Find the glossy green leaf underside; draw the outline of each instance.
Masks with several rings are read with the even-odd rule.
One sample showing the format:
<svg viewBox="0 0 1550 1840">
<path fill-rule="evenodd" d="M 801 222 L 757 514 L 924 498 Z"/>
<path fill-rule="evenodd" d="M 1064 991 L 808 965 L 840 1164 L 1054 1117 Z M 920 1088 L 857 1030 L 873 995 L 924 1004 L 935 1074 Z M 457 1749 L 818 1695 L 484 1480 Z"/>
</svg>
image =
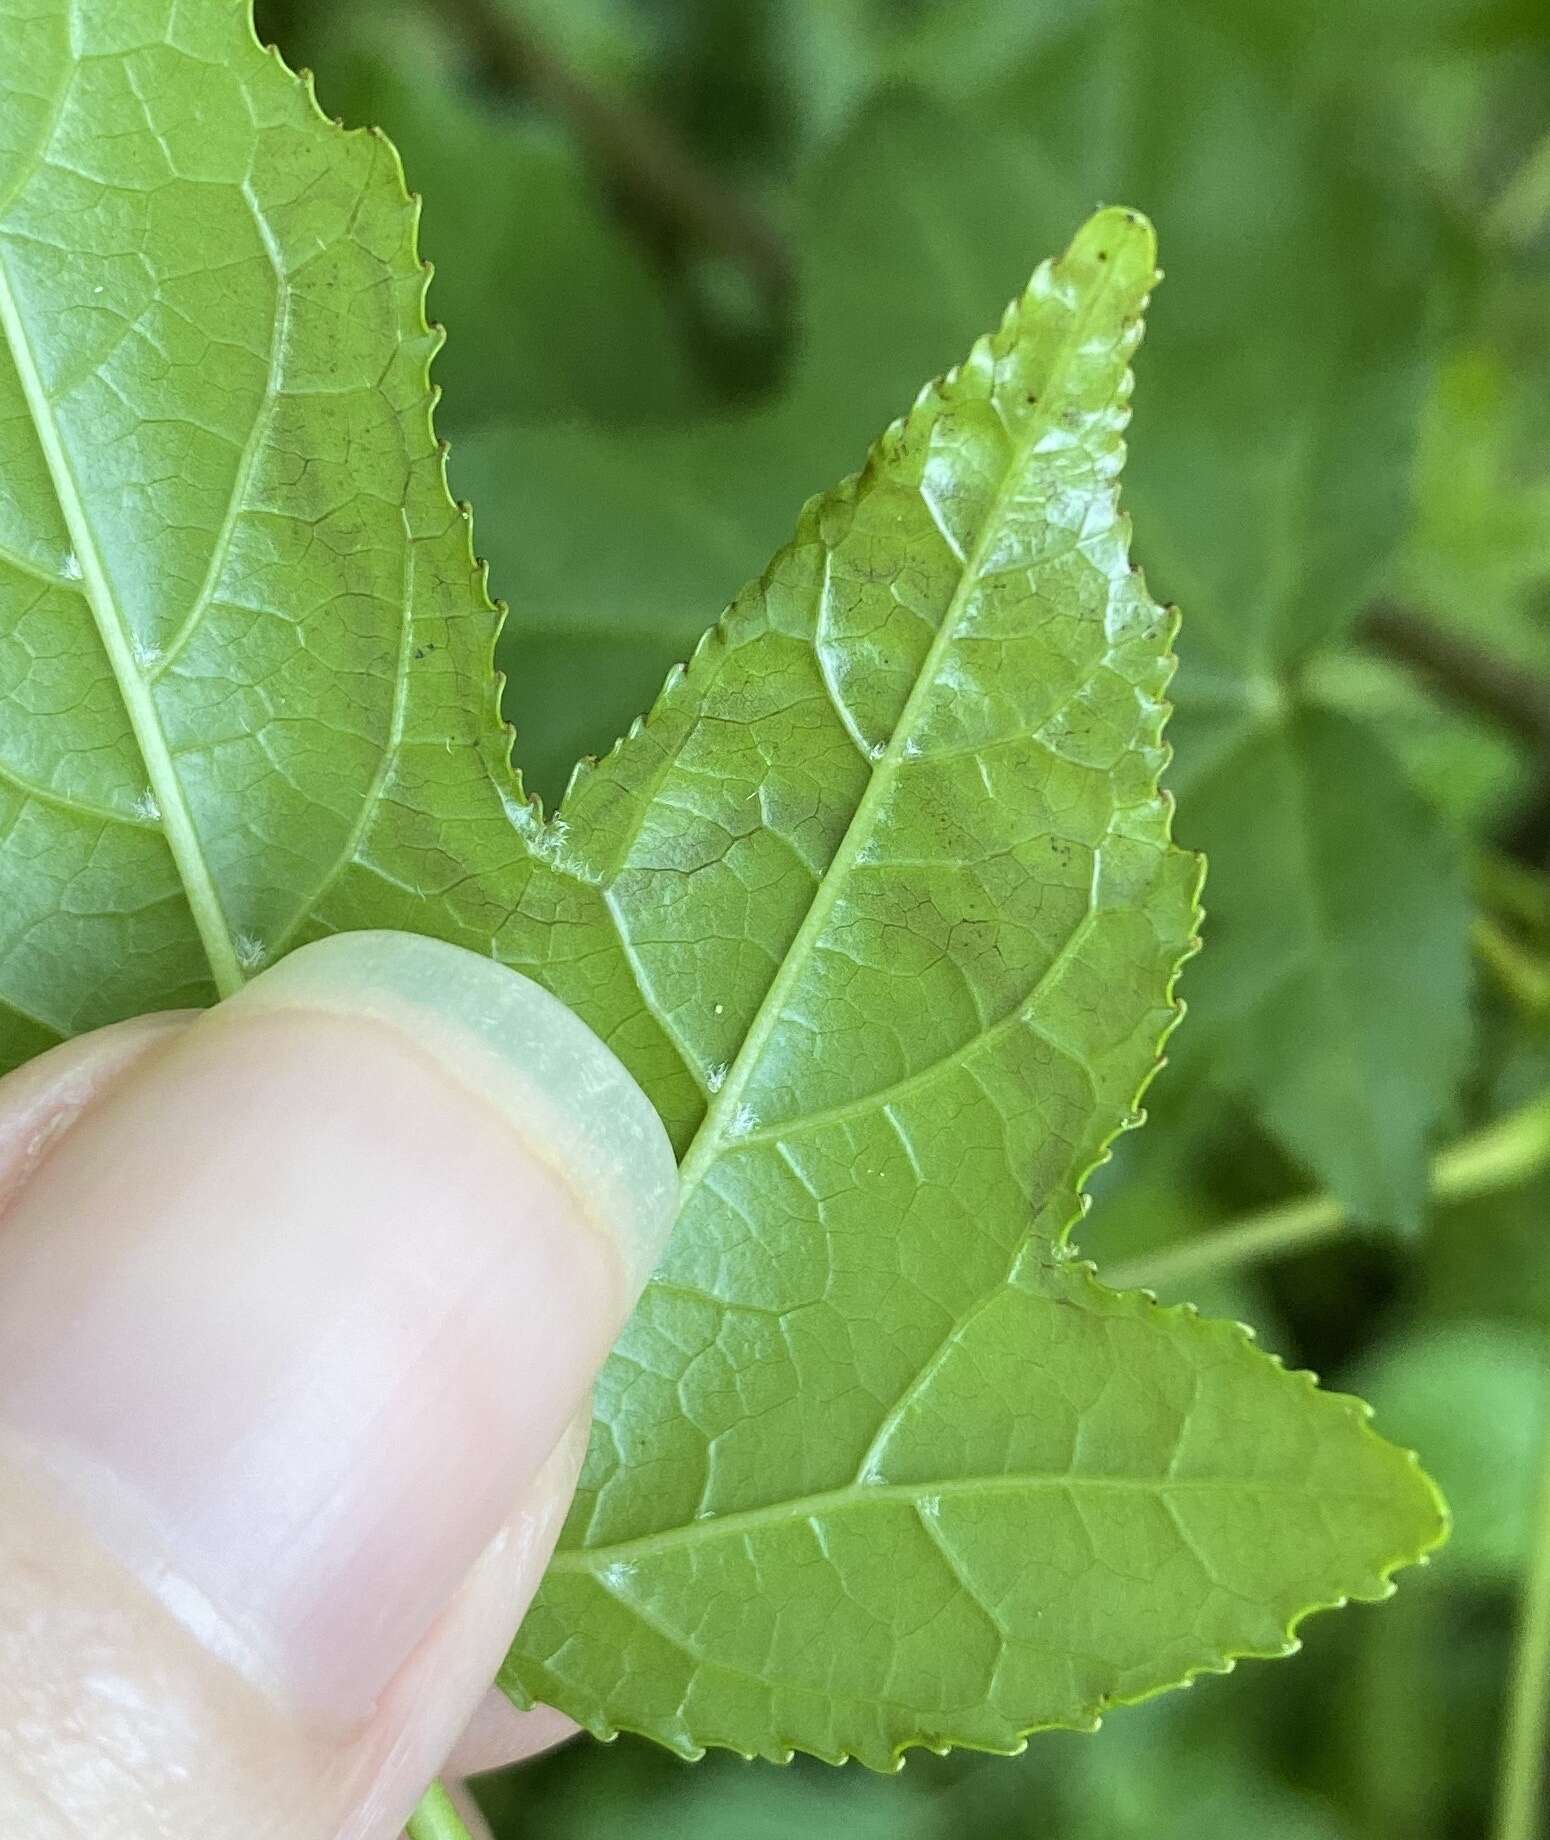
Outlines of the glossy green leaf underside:
<svg viewBox="0 0 1550 1840">
<path fill-rule="evenodd" d="M 616 1046 L 655 1100 L 682 1154 L 687 1200 L 670 1254 L 600 1383 L 593 1450 L 561 1551 L 508 1664 L 507 1681 L 601 1730 L 639 1729 L 675 1747 L 854 1754 L 883 1768 L 910 1742 L 1001 1747 L 1248 1653 L 1279 1653 L 1298 1614 L 1349 1595 L 1368 1597 L 1439 1534 L 1437 1503 L 1409 1459 L 1369 1434 L 1360 1409 L 1256 1354 L 1240 1331 L 1106 1292 L 1064 1250 L 1085 1173 L 1128 1121 L 1175 1012 L 1170 985 L 1195 929 L 1196 863 L 1172 847 L 1158 777 L 1171 625 L 1131 569 L 1116 495 L 1132 353 L 1155 266 L 1150 227 L 1126 211 L 1101 212 L 956 371 L 886 435 L 860 476 L 807 507 L 794 540 L 708 637 L 645 722 L 543 822 L 510 776 L 489 663 L 495 622 L 434 442 L 415 216 L 387 143 L 327 127 L 302 86 L 255 46 L 243 4 L 0 5 L 0 1050 L 6 1063 L 116 1015 L 210 998 L 304 939 L 361 925 L 418 928 L 498 956 L 554 989 Z"/>
</svg>

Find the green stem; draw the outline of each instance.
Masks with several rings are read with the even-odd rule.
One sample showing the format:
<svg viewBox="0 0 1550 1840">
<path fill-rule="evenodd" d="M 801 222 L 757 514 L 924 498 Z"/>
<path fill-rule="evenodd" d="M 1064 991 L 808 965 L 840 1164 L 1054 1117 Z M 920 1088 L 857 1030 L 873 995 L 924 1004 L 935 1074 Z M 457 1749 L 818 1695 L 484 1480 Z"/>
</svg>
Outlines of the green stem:
<svg viewBox="0 0 1550 1840">
<path fill-rule="evenodd" d="M 1323 1244 L 1350 1229 L 1350 1217 L 1336 1197 L 1322 1193 L 1263 1209 L 1194 1239 L 1100 1272 L 1104 1282 L 1117 1289 L 1170 1287 L 1185 1279 L 1245 1266 Z M 1430 1171 L 1430 1194 L 1435 1203 L 1457 1202 L 1510 1187 L 1550 1164 L 1550 1095 L 1549 1091 L 1450 1145 L 1436 1157 Z"/>
<path fill-rule="evenodd" d="M 1504 928 L 1488 916 L 1479 915 L 1473 923 L 1472 938 L 1475 951 L 1483 965 L 1490 971 L 1505 994 L 1519 1009 L 1532 1018 L 1544 1018 L 1550 1011 L 1550 967 L 1535 953 L 1521 944 Z"/>
<path fill-rule="evenodd" d="M 1496 1840 L 1541 1840 L 1548 1830 L 1542 1824 L 1546 1790 L 1546 1755 L 1550 1745 L 1550 1433 L 1547 1429 L 1539 1486 L 1538 1537 L 1524 1589 L 1508 1691 L 1507 1720 L 1501 1755 L 1494 1835 Z"/>
<path fill-rule="evenodd" d="M 406 1828 L 407 1840 L 471 1840 L 468 1830 L 458 1814 L 446 1790 L 440 1782 L 434 1782 L 426 1792 Z"/>
</svg>

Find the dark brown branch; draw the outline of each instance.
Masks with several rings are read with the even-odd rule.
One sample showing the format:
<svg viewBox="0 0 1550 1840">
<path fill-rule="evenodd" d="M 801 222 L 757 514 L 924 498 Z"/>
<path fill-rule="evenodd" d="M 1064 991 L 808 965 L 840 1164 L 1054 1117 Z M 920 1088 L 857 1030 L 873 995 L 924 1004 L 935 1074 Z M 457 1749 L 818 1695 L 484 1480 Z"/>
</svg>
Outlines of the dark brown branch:
<svg viewBox="0 0 1550 1840">
<path fill-rule="evenodd" d="M 1508 731 L 1550 761 L 1550 680 L 1394 602 L 1380 601 L 1371 605 L 1360 624 L 1360 636 L 1371 646 L 1408 669 L 1448 701 Z"/>
<path fill-rule="evenodd" d="M 610 187 L 664 247 L 715 253 L 741 266 L 772 307 L 786 300 L 793 282 L 792 262 L 782 237 L 759 209 L 702 167 L 665 122 L 621 98 L 602 95 L 575 74 L 510 10 L 486 0 L 438 0 L 441 10 L 488 69 L 502 84 L 537 97 L 567 121 Z"/>
</svg>

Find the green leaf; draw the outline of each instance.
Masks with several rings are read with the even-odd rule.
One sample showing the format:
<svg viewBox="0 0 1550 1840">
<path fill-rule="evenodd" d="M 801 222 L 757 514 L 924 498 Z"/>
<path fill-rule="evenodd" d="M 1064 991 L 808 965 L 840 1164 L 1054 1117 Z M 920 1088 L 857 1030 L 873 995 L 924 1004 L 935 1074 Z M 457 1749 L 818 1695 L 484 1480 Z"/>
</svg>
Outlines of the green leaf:
<svg viewBox="0 0 1550 1840">
<path fill-rule="evenodd" d="M 1449 354 L 1428 399 L 1417 463 L 1415 526 L 1403 570 L 1403 590 L 1437 619 L 1531 671 L 1550 673 L 1544 598 L 1550 575 L 1550 444 L 1536 406 L 1550 389 L 1542 327 L 1550 320 L 1550 287 L 1498 285 L 1486 300 L 1475 337 Z"/>
<path fill-rule="evenodd" d="M 1196 987 L 1210 1035 L 1185 1047 L 1185 1061 L 1204 1050 L 1218 1081 L 1251 1095 L 1268 1129 L 1371 1221 L 1413 1226 L 1424 1212 L 1429 1126 L 1448 1106 L 1467 1042 L 1469 900 L 1458 840 L 1419 799 L 1382 743 L 1367 728 L 1333 712 L 1284 708 L 1234 723 L 1181 700 L 1179 795 L 1193 814 L 1193 834 L 1209 837 L 1237 872 L 1212 877 L 1211 946 Z"/>
<path fill-rule="evenodd" d="M 1308 1608 L 1387 1592 L 1389 1572 L 1440 1537 L 1440 1507 L 1410 1458 L 1370 1435 L 1362 1409 L 1259 1356 L 1240 1330 L 1104 1291 L 1064 1245 L 1084 1180 L 1152 1073 L 1195 922 L 1196 862 L 1172 847 L 1158 778 L 1171 626 L 1130 565 L 1117 491 L 1132 353 L 1154 268 L 1151 229 L 1128 211 L 1101 212 L 953 373 L 886 434 L 862 474 L 807 507 L 794 538 L 671 682 L 651 717 L 543 822 L 509 777 L 487 663 L 495 625 L 434 442 L 414 214 L 386 142 L 327 128 L 304 88 L 254 45 L 243 6 L 60 6 L 0 24 L 0 415 L 6 424 L 0 611 L 8 718 L 0 743 L 0 986 L 6 1059 L 115 1015 L 210 997 L 305 938 L 362 925 L 427 929 L 536 975 L 610 1040 L 650 1092 L 682 1153 L 686 1202 L 671 1254 L 598 1386 L 598 1426 L 575 1514 L 506 1673 L 598 1729 L 637 1728 L 675 1747 L 854 1754 L 885 1768 L 908 1743 L 1013 1748 L 1032 1726 L 1075 1722 L 1245 1653 L 1280 1653 Z"/>
<path fill-rule="evenodd" d="M 916 1373 L 873 1380 L 891 1404 L 840 1443 L 835 1420 L 862 1412 L 830 1383 L 820 1398 L 781 1398 L 778 1321 L 761 1335 L 760 1307 L 720 1308 L 703 1289 L 699 1323 L 661 1294 L 683 1262 L 675 1259 L 605 1375 L 604 1415 L 618 1389 L 687 1386 L 708 1423 L 671 1421 L 645 1493 L 639 1471 L 651 1447 L 593 1451 L 575 1520 L 502 1675 L 505 1685 L 581 1715 L 594 1730 L 641 1729 L 686 1753 L 710 1742 L 777 1757 L 794 1747 L 885 1767 L 910 1742 L 1012 1751 L 1031 1728 L 1094 1725 L 1101 1712 L 1242 1656 L 1293 1653 L 1292 1628 L 1307 1609 L 1348 1597 L 1383 1598 L 1392 1561 L 1441 1531 L 1406 1456 L 1371 1436 L 1358 1402 L 1321 1394 L 1256 1351 L 1242 1328 L 1105 1292 L 1082 1270 L 1032 1251 L 972 1303 L 951 1302 L 952 1327 L 936 1340 L 891 1329 L 877 1362 L 901 1339 L 927 1349 Z M 813 1304 L 785 1319 L 808 1384 L 834 1370 L 836 1340 L 881 1340 L 862 1307 Z M 762 1504 L 728 1513 L 725 1490 Z M 737 1409 L 742 1389 L 759 1392 L 758 1410 Z"/>
<path fill-rule="evenodd" d="M 1314 707 L 1347 716 L 1380 737 L 1420 796 L 1422 810 L 1435 826 L 1439 814 L 1465 835 L 1489 835 L 1531 790 L 1532 767 L 1513 738 L 1476 715 L 1440 701 L 1414 674 L 1359 644 L 1323 651 L 1309 662 L 1302 679 L 1305 691 Z"/>
<path fill-rule="evenodd" d="M 1110 1295 L 1060 1255 L 1081 1181 L 1151 1068 L 1170 970 L 1189 941 L 1193 868 L 1170 849 L 1155 779 L 1167 626 L 1128 568 L 1112 506 L 1123 370 L 1152 253 L 1143 227 L 1115 211 L 1098 216 L 972 359 L 887 436 L 860 477 L 805 510 L 795 541 L 734 608 L 627 748 L 578 780 L 560 815 L 583 840 L 622 836 L 630 861 L 592 855 L 643 983 L 706 1094 L 686 1155 L 679 1236 L 603 1378 L 598 1407 L 613 1434 L 594 1446 L 571 1523 L 503 1678 L 600 1729 L 641 1729 L 687 1752 L 709 1741 L 778 1757 L 792 1746 L 884 1767 L 909 1742 L 1012 1748 L 1032 1726 L 1089 1722 L 1099 1710 L 1242 1652 L 1279 1653 L 1337 1549 L 1357 1562 L 1343 1594 L 1383 1595 L 1385 1554 L 1419 1527 L 1402 1457 L 1369 1440 L 1350 1404 L 1320 1400 L 1250 1349 L 1241 1331 Z M 794 1228 L 778 1265 L 763 1237 L 772 1219 Z"/>
<path fill-rule="evenodd" d="M 815 1840 L 838 1831 L 848 1840 L 947 1840 L 940 1813 L 913 1770 L 886 1781 L 857 1771 L 751 1765 L 729 1755 L 712 1755 L 691 1765 L 655 1747 L 626 1739 L 609 1745 L 574 1744 L 518 1770 L 481 1779 L 474 1785 L 492 1829 L 505 1840 Z"/>
<path fill-rule="evenodd" d="M 321 101 L 350 121 L 371 121 L 389 133 L 424 200 L 421 248 L 436 266 L 428 304 L 451 335 L 436 372 L 446 405 L 440 419 L 448 433 L 500 416 L 582 416 L 613 426 L 693 409 L 698 393 L 661 279 L 607 208 L 580 155 L 553 123 L 481 103 L 460 78 L 458 40 L 437 29 L 434 17 L 357 0 L 348 8 L 320 9 L 308 47 L 327 77 Z"/>
<path fill-rule="evenodd" d="M 1182 1057 L 1243 1093 L 1288 1151 L 1362 1219 L 1414 1228 L 1422 1213 L 1427 1148 L 1457 1091 L 1468 1049 L 1467 910 L 1461 842 L 1410 790 L 1377 737 L 1320 709 L 1308 662 L 1348 631 L 1367 598 L 1388 580 L 1408 520 L 1409 465 L 1424 374 L 1423 313 L 1437 242 L 1424 212 L 1342 160 L 1307 97 L 1275 94 L 1253 61 L 1199 26 L 1180 31 L 1166 9 L 1110 7 L 1096 35 L 1074 33 L 1062 64 L 1038 67 L 1014 89 L 1031 106 L 1037 81 L 1071 116 L 1040 112 L 1038 135 L 1053 152 L 1080 141 L 1082 120 L 1104 123 L 1099 160 L 1164 226 L 1181 286 L 1157 322 L 1155 411 L 1169 438 L 1141 451 L 1131 486 L 1147 570 L 1190 614 L 1175 699 L 1182 837 L 1211 859 L 1212 948 L 1191 990 L 1195 1022 Z M 1149 71 L 1143 97 L 1132 97 L 1127 71 Z"/>
<path fill-rule="evenodd" d="M 425 280 L 394 152 L 381 137 L 328 130 L 305 88 L 257 50 L 240 3 L 184 14 L 141 0 L 121 9 L 46 7 L 0 21 L 0 415 L 7 459 L 0 501 L 0 671 L 8 715 L 0 741 L 0 987 L 6 1063 L 55 1039 L 139 1009 L 204 1002 L 311 932 L 349 924 L 369 888 L 411 889 L 420 907 L 469 852 L 508 857 L 517 851 L 503 812 L 504 741 L 478 711 L 493 628 L 430 427 L 427 367 L 436 344 L 420 312 Z"/>
<path fill-rule="evenodd" d="M 1345 638 L 1368 596 L 1391 581 L 1409 513 L 1411 445 L 1425 375 L 1423 321 L 1437 253 L 1432 223 L 1411 199 L 1388 196 L 1326 144 L 1303 96 L 1271 87 L 1255 61 L 1174 7 L 1109 4 L 1066 15 L 1021 61 L 992 61 L 973 112 L 891 97 L 870 110 L 815 176 L 806 241 L 807 339 L 788 399 L 740 425 L 618 440 L 578 433 L 553 443 L 564 480 L 578 488 L 573 519 L 519 515 L 489 536 L 496 586 L 542 611 L 545 691 L 523 688 L 517 632 L 506 641 L 517 725 L 544 723 L 544 783 L 560 757 L 602 740 L 616 711 L 649 695 L 654 660 L 670 660 L 737 582 L 736 545 L 760 553 L 807 490 L 847 465 L 913 377 L 941 366 L 1004 294 L 1028 247 L 1047 246 L 1093 197 L 1135 197 L 1162 225 L 1173 273 L 1148 347 L 1155 429 L 1132 463 L 1139 553 L 1153 580 L 1187 610 L 1175 736 L 1187 799 L 1180 834 L 1211 860 L 1214 951 L 1195 976 L 1185 1060 L 1233 1085 L 1309 1173 L 1365 1221 L 1418 1225 L 1426 1152 L 1462 1080 L 1468 1045 L 1468 962 L 1461 843 L 1415 796 L 1372 733 L 1335 747 L 1316 664 Z M 1361 871 L 1328 855 L 1351 801 L 1338 770 L 1353 749 L 1371 769 L 1378 865 L 1417 835 L 1438 896 L 1415 911 L 1420 875 Z M 546 433 L 491 430 L 467 450 L 461 475 L 478 497 L 514 501 L 551 451 Z M 608 685 L 598 711 L 563 714 L 549 688 L 572 668 Z M 1319 871 L 1289 937 L 1280 913 L 1283 877 L 1304 864 Z M 1413 1037 L 1396 1023 L 1391 991 L 1426 988 L 1428 1002 Z M 1283 969 L 1255 1000 L 1232 960 Z M 1331 1032 L 1304 1026 L 1292 984 L 1309 993 Z M 1372 983 L 1337 968 L 1376 957 L 1386 973 Z M 1238 790 L 1246 773 L 1261 791 L 1264 813 L 1250 811 Z"/>
</svg>

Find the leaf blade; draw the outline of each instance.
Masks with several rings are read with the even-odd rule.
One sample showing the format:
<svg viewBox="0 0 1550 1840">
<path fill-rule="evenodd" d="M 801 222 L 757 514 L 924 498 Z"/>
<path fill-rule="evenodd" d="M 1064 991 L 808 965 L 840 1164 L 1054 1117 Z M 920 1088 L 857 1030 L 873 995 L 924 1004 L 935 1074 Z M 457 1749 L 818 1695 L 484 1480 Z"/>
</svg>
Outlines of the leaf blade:
<svg viewBox="0 0 1550 1840">
<path fill-rule="evenodd" d="M 645 993 L 700 1089 L 702 1120 L 682 1135 L 685 1200 L 678 1235 L 599 1384 L 602 1423 L 558 1556 L 502 1675 L 512 1693 L 556 1703 L 599 1733 L 637 1729 L 690 1755 L 709 1742 L 779 1758 L 794 1747 L 887 1769 L 911 1743 L 1013 1749 L 1031 1728 L 1091 1722 L 1102 1708 L 1241 1653 L 1285 1653 L 1290 1625 L 1313 1603 L 1388 1589 L 1379 1560 L 1437 1537 L 1436 1507 L 1408 1460 L 1367 1436 L 1344 1439 L 1347 1465 L 1375 1458 L 1389 1515 L 1308 1566 L 1271 1613 L 1264 1580 L 1191 1651 L 1169 1642 L 1079 1672 L 1071 1625 L 1032 1663 L 1011 1641 L 1002 1698 L 960 1671 L 985 1650 L 988 1613 L 965 1578 L 930 1577 L 887 1524 L 914 1514 L 916 1540 L 938 1541 L 917 1504 L 965 1501 L 980 1518 L 1009 1503 L 980 1562 L 1012 1564 L 1032 1504 L 1069 1485 L 1052 1459 L 1028 1476 L 1010 1458 L 995 1388 L 1012 1391 L 1011 1422 L 1048 1423 L 1059 1395 L 1036 1377 L 1069 1312 L 1091 1332 L 1107 1311 L 1175 1325 L 1185 1360 L 1218 1333 L 1108 1295 L 1060 1257 L 1085 1174 L 1132 1112 L 1171 1021 L 1171 979 L 1192 945 L 1198 865 L 1169 843 L 1160 736 L 1172 625 L 1130 570 L 1115 488 L 1131 352 L 1153 270 L 1149 229 L 1112 211 L 1094 219 L 967 362 L 884 438 L 861 475 L 805 509 L 794 541 L 731 611 L 629 741 L 577 780 L 562 809 L 606 894 Z M 974 978 L 975 868 L 1026 861 L 1028 905 L 996 880 L 994 957 L 972 1022 L 914 948 L 922 931 L 962 981 Z M 975 458 L 973 430 L 1005 364 L 1039 430 L 995 475 Z M 1238 1370 L 1296 1418 L 1306 1389 L 1243 1347 Z M 1008 503 L 1084 542 L 1009 545 L 1001 525 Z M 965 539 L 933 499 L 942 452 L 964 468 Z M 1253 1520 L 1254 1484 L 1226 1467 L 1209 1484 Z M 973 641 L 995 636 L 989 655 L 945 669 L 970 605 Z M 1063 880 L 1057 855 L 1020 852 L 1047 831 L 1086 860 Z M 1106 938 L 1086 933 L 1108 878 L 1122 925 Z M 766 896 L 758 926 L 720 924 L 745 888 Z M 740 745 L 705 756 L 702 735 L 736 711 Z M 1338 1489 L 1307 1489 L 1309 1524 L 1341 1512 Z M 901 572 L 922 630 L 890 630 Z M 1059 1617 L 1058 1591 L 1013 1618 L 1021 1632 Z M 1140 1589 L 1127 1604 L 1137 1628 L 1157 1623 L 1161 1598 Z M 1062 377 L 1051 347 L 1092 364 L 1081 385 Z M 1065 290 L 1067 321 L 1056 339 L 1038 316 Z M 1161 1470 L 1168 1458 L 1146 1423 L 1129 1428 Z M 1128 1494 L 1097 1474 L 1080 1485 L 1111 1504 Z M 829 625 L 837 587 L 853 621 L 837 640 Z M 1108 705 L 1083 705 L 1086 687 L 1107 669 Z M 1036 634 L 1048 641 L 1036 668 L 1014 654 Z M 1017 949 L 1047 925 L 1037 968 Z M 997 975 L 1014 965 L 1024 980 L 1013 999 Z M 863 885 L 880 869 L 893 877 L 886 898 Z M 760 1241 L 779 1222 L 779 1266 Z M 1226 1550 L 1255 1548 L 1241 1521 Z M 876 702 L 846 701 L 853 680 Z"/>
<path fill-rule="evenodd" d="M 439 340 L 423 318 L 426 273 L 414 249 L 416 215 L 387 142 L 325 123 L 307 86 L 257 46 L 243 0 L 228 0 L 183 23 L 144 3 L 112 21 L 88 12 L 72 42 L 66 8 L 7 22 L 6 107 L 42 97 L 30 137 L 0 149 L 0 239 L 13 341 L 26 345 L 22 371 L 0 356 L 0 414 L 8 434 L 6 488 L 0 495 L 0 616 L 7 638 L 5 694 L 20 716 L 0 737 L 0 820 L 12 875 L 0 932 L 0 993 L 54 1040 L 141 1009 L 205 1003 L 297 940 L 350 924 L 361 883 L 423 895 L 455 867 L 436 814 L 405 822 L 420 793 L 456 806 L 460 848 L 493 859 L 513 855 L 507 737 L 495 716 L 488 662 L 497 626 L 431 430 L 428 367 Z M 79 479 L 75 542 L 50 485 L 49 445 Z M 111 608 L 112 668 L 86 610 Z M 4 1065 L 36 1045 L 33 1031 L 0 1044 Z"/>
<path fill-rule="evenodd" d="M 1322 1174 L 1358 1219 L 1413 1231 L 1425 1214 L 1430 1127 L 1446 1109 L 1469 1036 L 1468 896 L 1460 841 L 1409 787 L 1380 737 L 1337 713 L 1312 708 L 1257 722 L 1235 744 L 1216 711 L 1194 712 L 1181 697 L 1180 728 L 1207 744 L 1192 776 L 1183 756 L 1186 795 L 1201 825 L 1231 853 L 1235 871 L 1216 885 L 1221 946 L 1200 965 L 1199 996 L 1208 1025 L 1184 1046 L 1180 1060 L 1208 1053 L 1219 1084 L 1251 1095 L 1268 1127 L 1300 1162 Z M 1224 747 L 1213 759 L 1206 749 L 1220 736 Z"/>
<path fill-rule="evenodd" d="M 0 244 L 0 334 L 23 395 L 43 454 L 92 616 L 149 777 L 150 786 L 218 994 L 231 995 L 244 981 L 233 940 L 174 765 L 159 711 L 135 655 L 131 634 L 99 552 L 63 434 L 41 375 L 28 330 L 10 282 Z"/>
<path fill-rule="evenodd" d="M 510 778 L 488 667 L 495 623 L 431 429 L 430 356 L 412 208 L 386 143 L 328 129 L 305 90 L 256 48 L 243 5 L 185 13 L 139 1 L 90 18 L 90 77 L 52 12 L 37 42 L 71 66 L 57 122 L 71 159 L 38 157 L 0 217 L 21 310 L 55 340 L 45 386 L 85 442 L 118 432 L 105 375 L 134 406 L 133 439 L 93 451 L 90 523 L 168 732 L 180 783 L 244 971 L 300 939 L 357 926 L 411 926 L 493 954 L 540 979 L 611 1041 L 651 1094 L 697 1178 L 674 1251 L 600 1383 L 598 1429 L 566 1551 L 662 1537 L 687 1548 L 704 1513 L 729 1523 L 848 1485 L 914 1492 L 922 1461 L 953 1477 L 920 1429 L 945 1405 L 987 1475 L 1001 1434 L 993 1406 L 1027 1364 L 1002 1319 L 1015 1315 L 1036 1348 L 1148 1304 L 1105 1300 L 1062 1252 L 1086 1171 L 1127 1121 L 1175 1012 L 1171 979 L 1192 938 L 1197 867 L 1169 844 L 1161 737 L 1172 625 L 1130 572 L 1116 489 L 1131 351 L 1152 266 L 1150 231 L 1123 212 L 1099 217 L 994 334 L 892 434 L 868 474 L 808 508 L 800 536 L 618 753 L 581 777 L 548 826 Z M 24 639 L 26 720 L 8 728 L 0 996 L 9 1056 L 114 1015 L 212 996 L 192 915 L 104 664 L 67 642 L 62 681 L 88 720 L 49 723 L 42 647 L 87 629 L 57 506 L 38 508 L 36 455 L 6 473 L 6 548 L 1 631 Z M 1019 1676 L 1008 1704 L 940 1706 L 946 1676 L 929 1643 L 899 1648 L 912 1706 L 893 1707 L 880 1651 L 841 1721 L 783 1712 L 745 1621 L 717 1626 L 720 1703 L 679 1714 L 594 1670 L 565 1702 L 595 1724 L 632 1722 L 669 1742 L 849 1749 L 884 1764 L 908 1741 L 1006 1743 L 1042 1717 L 1086 1717 L 1092 1696 L 1161 1684 L 1188 1660 L 1165 1640 L 1062 1699 L 1070 1655 Z M 1406 1557 L 1436 1531 L 1435 1508 L 1400 1464 L 1377 1543 Z M 1353 1537 L 1299 1599 L 1373 1587 L 1374 1561 Z M 562 1560 L 508 1676 L 534 1666 L 576 1562 Z M 933 1605 L 878 1567 L 865 1580 L 916 1633 Z M 761 1582 L 758 1615 L 802 1606 L 790 1580 Z M 143 234 L 146 268 L 119 269 L 114 249 L 125 226 Z M 89 197 L 110 233 L 59 242 Z M 606 1661 L 616 1629 L 565 1636 Z M 868 1493 L 845 1505 L 890 1513 L 905 1497 Z M 0 85 L 27 88 L 26 61 L 0 63 Z M 199 396 L 221 347 L 225 394 Z M 175 428 L 189 464 L 163 474 Z M 1263 1604 L 1243 1641 L 1271 1640 Z M 1129 1447 L 1160 1450 L 1145 1422 Z"/>
<path fill-rule="evenodd" d="M 1245 1657 L 1289 1654 L 1301 1616 L 1349 1597 L 1371 1602 L 1389 1595 L 1391 1572 L 1441 1536 L 1441 1512 L 1410 1457 L 1372 1435 L 1359 1402 L 1324 1393 L 1255 1350 L 1243 1329 L 1103 1290 L 1083 1267 L 1039 1267 L 1003 1285 L 958 1346 L 933 1409 L 955 1427 L 976 1420 L 962 1463 L 992 1460 L 987 1474 L 874 1482 L 598 1549 L 594 1559 L 562 1548 L 502 1682 L 565 1707 L 604 1701 L 612 1715 L 592 1731 L 644 1730 L 688 1756 L 709 1742 L 780 1759 L 793 1747 L 888 1770 L 911 1743 L 1013 1751 L 1033 1729 L 1092 1726 L 1106 1710 Z M 1157 1442 L 1142 1473 L 1083 1472 L 1074 1455 L 1102 1412 L 1170 1423 L 1177 1440 Z M 981 1366 L 1025 1367 L 1034 1358 L 1033 1386 L 987 1420 Z M 754 1683 L 727 1678 L 742 1647 L 763 1656 L 758 1683 L 774 1710 L 753 1712 Z M 1077 1375 L 1100 1404 L 1081 1410 L 1067 1390 Z M 919 1627 L 888 1630 L 907 1605 Z M 908 1593 L 888 1589 L 878 1575 L 909 1578 Z"/>
</svg>

